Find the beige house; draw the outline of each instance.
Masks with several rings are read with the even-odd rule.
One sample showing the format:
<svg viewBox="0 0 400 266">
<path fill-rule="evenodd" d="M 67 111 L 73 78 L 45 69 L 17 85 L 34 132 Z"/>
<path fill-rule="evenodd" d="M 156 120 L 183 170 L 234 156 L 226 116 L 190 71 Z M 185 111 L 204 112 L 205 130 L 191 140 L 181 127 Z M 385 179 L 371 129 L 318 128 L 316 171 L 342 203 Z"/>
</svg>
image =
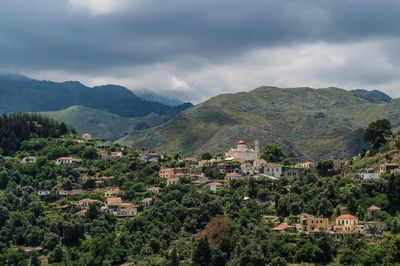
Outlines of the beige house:
<svg viewBox="0 0 400 266">
<path fill-rule="evenodd" d="M 391 172 L 391 171 L 396 169 L 399 168 L 399 164 L 395 163 L 385 163 L 380 166 L 380 173 L 382 174 Z"/>
<path fill-rule="evenodd" d="M 156 194 L 160 192 L 161 188 L 159 187 L 151 187 L 147 189 L 147 193 L 152 194 Z"/>
<path fill-rule="evenodd" d="M 121 217 L 127 217 L 136 216 L 138 212 L 138 206 L 134 204 L 128 203 L 121 203 L 118 207 L 116 214 L 116 216 Z"/>
<path fill-rule="evenodd" d="M 118 159 L 123 157 L 123 156 L 122 152 L 118 151 L 116 152 L 111 152 L 111 158 L 114 159 Z"/>
<path fill-rule="evenodd" d="M 238 173 L 232 172 L 234 173 L 228 173 L 226 174 L 224 180 L 225 178 L 225 182 L 226 181 L 236 180 L 241 178 L 241 175 Z"/>
<path fill-rule="evenodd" d="M 175 176 L 175 172 L 174 168 L 161 168 L 159 171 L 159 176 L 162 178 L 167 178 L 165 179 L 174 178 Z"/>
<path fill-rule="evenodd" d="M 362 233 L 364 229 L 363 225 L 359 224 L 359 221 L 357 217 L 350 214 L 345 214 L 338 216 L 335 220 L 334 231 L 337 232 L 348 232 L 353 233 L 360 234 Z"/>
<path fill-rule="evenodd" d="M 104 194 L 105 198 L 110 198 L 115 197 L 121 194 L 122 192 L 122 190 L 118 188 L 113 188 L 115 189 L 110 189 L 106 190 Z"/>
<path fill-rule="evenodd" d="M 86 198 L 82 199 L 78 201 L 78 206 L 80 206 L 82 208 L 89 208 L 90 205 L 94 204 L 99 203 L 99 201 L 94 199 Z"/>
<path fill-rule="evenodd" d="M 179 178 L 170 178 L 166 180 L 166 184 L 167 186 L 171 185 L 175 185 L 179 183 Z"/>
<path fill-rule="evenodd" d="M 300 218 L 300 222 L 302 230 L 307 232 L 318 231 L 327 231 L 329 228 L 329 219 L 327 218 L 319 217 L 310 216 L 306 217 Z"/>
<path fill-rule="evenodd" d="M 309 161 L 304 161 L 306 162 L 301 162 L 296 164 L 295 167 L 300 168 L 310 169 L 315 168 L 315 164 L 313 162 Z"/>
<path fill-rule="evenodd" d="M 281 223 L 283 224 L 280 224 L 272 229 L 272 231 L 278 232 L 281 233 L 292 233 L 296 232 L 296 230 L 295 226 L 289 225 L 285 223 Z"/>
</svg>

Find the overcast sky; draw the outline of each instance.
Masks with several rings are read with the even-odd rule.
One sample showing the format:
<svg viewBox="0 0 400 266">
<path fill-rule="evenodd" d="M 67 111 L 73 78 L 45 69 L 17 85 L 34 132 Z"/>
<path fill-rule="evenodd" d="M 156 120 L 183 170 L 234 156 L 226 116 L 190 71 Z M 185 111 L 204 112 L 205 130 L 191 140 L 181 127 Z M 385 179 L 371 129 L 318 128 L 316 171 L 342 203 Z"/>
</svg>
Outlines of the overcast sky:
<svg viewBox="0 0 400 266">
<path fill-rule="evenodd" d="M 0 0 L 0 71 L 21 73 L 38 79 L 65 80 L 78 80 L 88 85 L 95 85 L 112 83 L 122 85 L 134 90 L 146 88 L 161 92 L 174 94 L 186 100 L 197 102 L 221 93 L 242 91 L 265 85 L 284 87 L 325 87 L 334 86 L 349 89 L 361 88 L 381 90 L 394 97 L 400 97 L 400 1 L 368 0 L 203 0 Z"/>
</svg>

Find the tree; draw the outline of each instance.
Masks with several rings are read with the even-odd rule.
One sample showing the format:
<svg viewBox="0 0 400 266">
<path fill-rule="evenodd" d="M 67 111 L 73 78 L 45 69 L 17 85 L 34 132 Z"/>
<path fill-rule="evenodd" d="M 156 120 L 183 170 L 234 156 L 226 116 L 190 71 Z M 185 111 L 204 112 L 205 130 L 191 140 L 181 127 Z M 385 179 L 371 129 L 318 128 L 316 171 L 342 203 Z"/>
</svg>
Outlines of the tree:
<svg viewBox="0 0 400 266">
<path fill-rule="evenodd" d="M 261 157 L 261 158 L 267 161 L 268 162 L 276 163 L 277 162 L 282 162 L 287 158 L 283 151 L 281 147 L 276 144 L 268 144 L 262 152 Z"/>
<path fill-rule="evenodd" d="M 212 257 L 211 251 L 208 243 L 208 239 L 206 237 L 201 239 L 200 239 L 194 252 L 192 259 L 193 265 L 200 266 L 206 266 L 210 265 Z"/>
<path fill-rule="evenodd" d="M 330 169 L 331 171 L 334 167 L 334 162 L 331 160 L 326 160 L 318 162 L 317 167 L 316 166 L 319 175 L 324 176 L 328 176 Z"/>
<path fill-rule="evenodd" d="M 248 193 L 249 197 L 254 199 L 257 198 L 258 191 L 257 187 L 257 183 L 255 179 L 255 177 L 254 179 L 253 177 L 249 179 Z"/>
<path fill-rule="evenodd" d="M 371 123 L 365 131 L 364 134 L 364 139 L 366 142 L 371 144 L 373 148 L 377 149 L 381 147 L 385 144 L 387 140 L 385 140 L 393 134 L 391 130 L 392 125 L 391 125 L 390 121 L 386 119 L 382 119 Z"/>
<path fill-rule="evenodd" d="M 204 153 L 201 155 L 201 160 L 211 160 L 212 159 L 212 155 L 208 152 Z"/>
</svg>

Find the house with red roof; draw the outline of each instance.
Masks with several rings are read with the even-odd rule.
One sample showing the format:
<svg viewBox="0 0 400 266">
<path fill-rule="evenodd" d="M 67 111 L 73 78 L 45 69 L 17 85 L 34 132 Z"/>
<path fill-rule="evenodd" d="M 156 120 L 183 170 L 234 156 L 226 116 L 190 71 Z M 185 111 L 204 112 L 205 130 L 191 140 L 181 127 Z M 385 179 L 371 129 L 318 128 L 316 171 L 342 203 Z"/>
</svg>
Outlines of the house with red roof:
<svg viewBox="0 0 400 266">
<path fill-rule="evenodd" d="M 287 223 L 284 223 L 280 224 L 272 229 L 272 231 L 278 232 L 281 233 L 292 233 L 296 232 L 296 228 L 295 226 L 289 225 Z"/>
<path fill-rule="evenodd" d="M 343 214 L 335 218 L 335 220 L 334 231 L 340 233 L 344 232 L 349 233 L 360 234 L 363 232 L 364 228 L 362 224 L 359 224 L 359 218 L 350 214 Z"/>
</svg>

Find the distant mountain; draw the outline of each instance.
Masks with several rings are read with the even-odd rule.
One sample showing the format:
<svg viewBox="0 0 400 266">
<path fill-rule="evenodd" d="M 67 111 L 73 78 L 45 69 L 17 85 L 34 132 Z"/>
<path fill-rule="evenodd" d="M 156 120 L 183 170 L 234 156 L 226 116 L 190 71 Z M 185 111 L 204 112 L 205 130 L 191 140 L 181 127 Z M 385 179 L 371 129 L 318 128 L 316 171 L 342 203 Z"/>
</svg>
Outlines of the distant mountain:
<svg viewBox="0 0 400 266">
<path fill-rule="evenodd" d="M 131 144 L 137 147 L 149 147 L 162 151 L 181 151 L 186 154 L 197 155 L 207 151 L 224 151 L 233 146 L 240 139 L 244 139 L 251 143 L 257 139 L 264 145 L 273 142 L 280 143 L 294 160 L 304 159 L 341 158 L 355 155 L 365 147 L 362 138 L 363 130 L 371 122 L 380 118 L 389 118 L 397 128 L 400 124 L 400 100 L 396 99 L 389 101 L 372 101 L 356 93 L 336 88 L 317 89 L 305 88 L 283 89 L 272 87 L 261 87 L 252 91 L 234 94 L 225 94 L 214 97 L 185 111 L 172 120 L 158 127 L 140 132 L 136 132 L 119 140 L 120 143 Z"/>
<path fill-rule="evenodd" d="M 376 90 L 368 91 L 369 90 L 359 89 L 358 90 L 354 90 L 351 92 L 355 95 L 363 98 L 370 101 L 381 101 L 388 102 L 392 100 L 392 98 L 386 94 L 380 91 Z"/>
<path fill-rule="evenodd" d="M 58 82 L 34 80 L 23 76 L 8 74 L 2 74 L 0 77 L 0 113 L 27 112 L 38 112 L 55 111 L 67 108 L 71 106 L 78 105 L 113 113 L 123 117 L 134 117 L 145 116 L 151 113 L 155 113 L 172 117 L 178 114 L 182 111 L 192 106 L 192 104 L 188 103 L 173 107 L 153 101 L 147 101 L 137 96 L 131 91 L 123 87 L 115 85 L 110 85 L 98 86 L 90 88 L 76 81 Z"/>
<path fill-rule="evenodd" d="M 120 137 L 126 133 L 138 130 L 141 130 L 159 125 L 167 121 L 170 117 L 164 116 L 154 113 L 149 114 L 143 117 L 126 118 L 110 113 L 85 107 L 77 106 L 73 106 L 60 111 L 47 112 L 42 113 L 58 121 L 63 122 L 73 127 L 81 133 L 87 132 L 97 137 L 109 140 L 114 140 Z"/>
<path fill-rule="evenodd" d="M 179 99 L 172 97 L 168 96 L 164 96 L 153 91 L 149 90 L 138 90 L 134 91 L 134 93 L 141 98 L 148 101 L 158 102 L 169 106 L 178 106 L 184 104 L 184 102 Z"/>
</svg>

